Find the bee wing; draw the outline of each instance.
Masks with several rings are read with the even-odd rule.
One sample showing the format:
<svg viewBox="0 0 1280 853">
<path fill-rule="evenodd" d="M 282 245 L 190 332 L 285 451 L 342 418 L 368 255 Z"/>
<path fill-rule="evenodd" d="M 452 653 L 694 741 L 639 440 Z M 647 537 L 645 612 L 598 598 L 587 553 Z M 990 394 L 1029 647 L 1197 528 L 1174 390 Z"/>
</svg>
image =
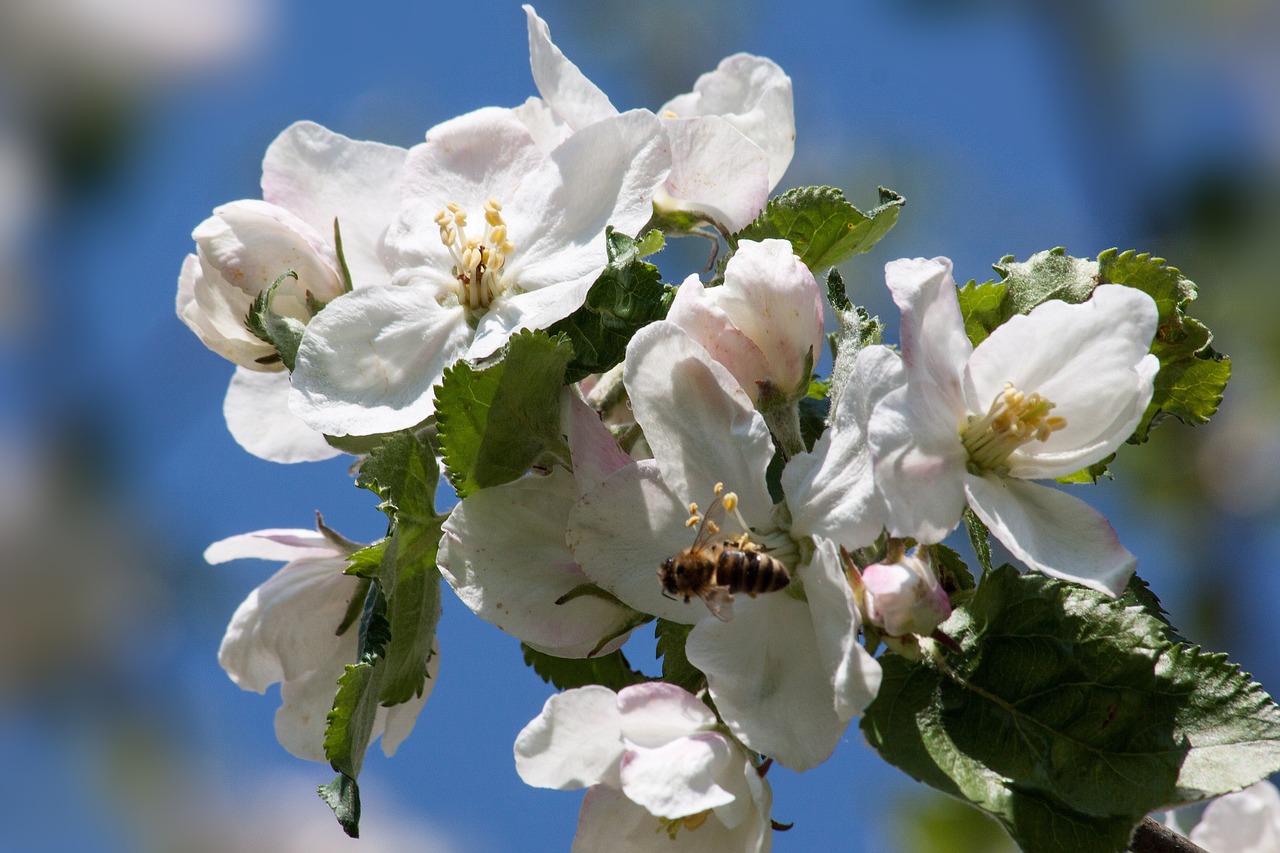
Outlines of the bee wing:
<svg viewBox="0 0 1280 853">
<path fill-rule="evenodd" d="M 710 548 L 714 545 L 724 541 L 726 537 L 723 529 L 727 513 L 722 495 L 717 495 L 715 499 L 708 507 L 699 525 L 691 550 L 698 550 Z"/>
<path fill-rule="evenodd" d="M 725 586 L 713 585 L 698 593 L 706 604 L 711 613 L 722 621 L 730 621 L 733 617 L 733 596 Z"/>
</svg>

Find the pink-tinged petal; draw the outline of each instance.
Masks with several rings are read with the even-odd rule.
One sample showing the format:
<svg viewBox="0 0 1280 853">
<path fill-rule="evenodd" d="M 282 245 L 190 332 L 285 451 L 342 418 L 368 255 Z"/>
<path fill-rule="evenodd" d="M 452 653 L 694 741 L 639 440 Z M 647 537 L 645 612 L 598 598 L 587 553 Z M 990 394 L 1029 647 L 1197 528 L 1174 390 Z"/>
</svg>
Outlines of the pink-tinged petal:
<svg viewBox="0 0 1280 853">
<path fill-rule="evenodd" d="M 646 748 L 656 748 L 674 740 L 713 730 L 717 724 L 715 716 L 706 704 L 687 691 L 675 685 L 659 682 L 649 682 L 626 687 L 619 691 L 618 702 L 622 718 L 622 735 L 629 744 Z"/>
<path fill-rule="evenodd" d="M 678 739 L 656 748 L 629 747 L 622 757 L 620 778 L 623 793 L 658 817 L 681 818 L 733 802 L 735 795 L 718 784 L 719 778 L 728 776 L 731 780 L 744 762 L 744 755 L 722 735 L 713 732 Z"/>
<path fill-rule="evenodd" d="M 679 288 L 667 319 L 681 326 L 719 362 L 730 370 L 753 401 L 758 400 L 760 383 L 768 382 L 789 395 L 808 384 L 809 355 L 817 359 L 823 346 L 823 307 L 816 279 L 793 252 L 791 244 L 784 240 L 743 241 L 726 266 L 724 285 L 706 289 L 693 275 Z"/>
<path fill-rule="evenodd" d="M 887 518 L 885 526 L 892 535 L 933 542 L 940 541 L 959 523 L 965 504 L 963 481 L 967 456 L 957 432 L 945 434 L 938 429 L 927 430 L 929 412 L 913 408 L 918 401 L 908 385 L 889 392 L 875 408 L 868 423 L 867 434 L 873 462 L 876 487 L 884 499 Z"/>
<path fill-rule="evenodd" d="M 310 314 L 305 297 L 308 292 L 321 301 L 331 300 L 343 291 L 336 254 L 327 239 L 308 224 L 284 208 L 258 200 L 241 200 L 220 206 L 191 233 L 206 269 L 216 270 L 226 284 L 254 298 L 287 271 L 292 270 L 298 278 L 285 278 L 275 292 L 271 304 L 274 312 L 306 321 Z"/>
<path fill-rule="evenodd" d="M 793 519 L 791 528 L 793 536 L 823 536 L 849 548 L 863 547 L 878 538 L 886 520 L 886 508 L 876 487 L 867 435 L 867 426 L 875 406 L 905 381 L 900 358 L 886 347 L 872 346 L 861 351 L 838 398 L 829 426 L 811 451 L 798 454 L 789 461 L 783 471 L 781 481 Z"/>
<path fill-rule="evenodd" d="M 1112 526 L 1100 513 L 1076 497 L 1058 489 L 1016 479 L 965 475 L 965 489 L 971 507 L 992 533 L 1015 556 L 1029 567 L 1050 576 L 1076 582 L 1116 597 L 1124 590 L 1136 567 L 1137 559 L 1120 544 Z"/>
<path fill-rule="evenodd" d="M 357 591 L 360 579 L 342 574 L 346 564 L 345 556 L 295 559 L 250 593 L 234 614 L 219 648 L 219 662 L 234 682 L 243 689 L 263 692 L 276 681 L 297 679 L 320 667 L 335 654 L 345 639 L 334 634 L 344 619 L 350 599 Z M 354 662 L 354 646 L 350 662 Z"/>
<path fill-rule="evenodd" d="M 614 637 L 625 625 L 630 611 L 598 596 L 582 595 L 557 605 L 559 597 L 591 582 L 574 560 L 564 539 L 570 510 L 578 497 L 573 475 L 558 468 L 546 477 L 531 476 L 473 493 L 456 506 L 444 524 L 438 560 L 442 574 L 464 604 L 487 622 L 539 649 L 561 657 L 580 658 L 590 655 L 605 637 Z"/>
<path fill-rule="evenodd" d="M 537 15 L 531 5 L 522 6 L 527 16 L 530 62 L 533 77 L 541 97 L 576 131 L 618 113 L 606 95 L 587 78 L 560 50 L 552 41 L 548 25 Z"/>
<path fill-rule="evenodd" d="M 1157 309 L 1151 297 L 1141 291 L 1118 285 L 1099 285 L 1090 300 L 1075 306 L 1055 299 L 1039 305 L 1027 315 L 1017 315 L 995 330 L 973 353 L 966 373 L 965 390 L 969 412 L 984 415 L 1007 381 L 1024 393 L 1039 393 L 1055 404 L 1052 415 L 1064 418 L 1067 424 L 1043 442 L 1031 441 L 1009 457 L 1010 475 L 1028 479 L 1049 478 L 1068 475 L 1110 454 L 1131 435 L 1150 400 L 1158 361 L 1148 354 L 1157 324 Z"/>
<path fill-rule="evenodd" d="M 342 452 L 327 443 L 323 435 L 307 425 L 291 412 L 288 404 L 290 389 L 289 375 L 284 372 L 263 372 L 237 367 L 224 400 L 223 411 L 229 431 L 240 446 L 258 458 L 279 463 L 320 461 L 338 456 Z"/>
<path fill-rule="evenodd" d="M 632 801 L 621 791 L 603 786 L 592 787 L 585 794 L 580 813 L 577 833 L 571 849 L 573 853 L 595 853 L 605 850 L 615 853 L 765 853 L 771 848 L 772 832 L 768 817 L 772 794 L 767 790 L 749 817 L 731 829 L 716 817 L 722 808 L 714 810 L 712 817 L 693 829 L 681 825 L 674 839 L 669 837 L 660 819 Z"/>
<path fill-rule="evenodd" d="M 668 487 L 679 497 L 681 503 L 696 502 L 704 508 L 712 501 L 714 484 L 723 482 L 726 489 L 738 493 L 743 518 L 754 527 L 768 523 L 773 504 L 766 487 L 765 472 L 774 449 L 767 427 L 736 379 L 674 323 L 658 322 L 645 327 L 632 338 L 624 365 L 624 377 L 637 423 L 641 426 Z"/>
<path fill-rule="evenodd" d="M 550 696 L 540 714 L 519 733 L 514 746 L 516 768 L 522 780 L 531 786 L 564 790 L 591 786 L 600 783 L 617 785 L 623 746 L 620 735 L 621 718 L 615 692 L 602 686 L 591 685 Z"/>
<path fill-rule="evenodd" d="M 886 283 L 901 313 L 900 342 L 907 381 L 921 401 L 916 406 L 920 414 L 928 414 L 930 427 L 945 425 L 957 432 L 966 413 L 962 385 L 964 367 L 973 350 L 964 329 L 950 260 L 940 257 L 932 259 L 902 259 L 886 264 Z"/>
<path fill-rule="evenodd" d="M 716 115 L 688 118 L 664 118 L 663 123 L 671 144 L 672 170 L 654 203 L 661 209 L 690 211 L 705 214 L 732 233 L 740 231 L 753 221 L 764 208 L 770 190 L 768 157 L 761 149 L 727 121 Z"/>
<path fill-rule="evenodd" d="M 861 713 L 877 695 L 882 678 L 881 666 L 858 641 L 857 635 L 861 625 L 861 617 L 850 586 L 842 571 L 841 562 L 834 542 L 819 538 L 813 560 L 798 571 L 806 591 L 821 664 L 832 680 L 836 712 L 840 720 L 847 721 Z"/>
<path fill-rule="evenodd" d="M 613 473 L 630 464 L 632 460 L 620 446 L 598 413 L 568 387 L 561 392 L 561 423 L 571 451 L 574 475 L 580 497 L 598 486 Z"/>
<path fill-rule="evenodd" d="M 815 767 L 830 756 L 848 724 L 836 712 L 832 675 L 823 664 L 810 607 L 783 593 L 770 593 L 753 600 L 739 595 L 733 620 L 726 622 L 707 618 L 695 625 L 687 640 L 686 653 L 690 662 L 707 675 L 709 690 L 722 719 L 742 743 L 798 772 Z"/>
<path fill-rule="evenodd" d="M 389 283 L 390 276 L 378 253 L 380 242 L 400 203 L 400 176 L 407 154 L 405 149 L 374 142 L 352 140 L 312 122 L 303 121 L 286 128 L 268 148 L 264 158 L 262 183 L 263 199 L 291 211 L 331 242 L 336 218 L 340 223 L 344 254 L 355 288 Z"/>
<path fill-rule="evenodd" d="M 265 529 L 259 531 L 233 536 L 211 544 L 204 552 L 203 557 L 209 564 L 218 564 L 238 559 L 259 559 L 277 561 L 291 561 L 297 559 L 343 558 L 347 555 L 327 537 L 316 530 L 300 529 Z"/>
<path fill-rule="evenodd" d="M 462 355 L 471 335 L 462 307 L 444 308 L 438 305 L 428 287 L 390 286 L 360 289 L 331 302 L 307 327 L 297 354 L 290 405 L 294 413 L 314 429 L 329 435 L 365 435 L 395 431 L 416 425 L 434 413 L 434 389 L 444 370 Z"/>
<path fill-rule="evenodd" d="M 689 602 L 664 597 L 657 573 L 662 562 L 692 545 L 695 532 L 684 524 L 690 515 L 684 502 L 667 487 L 654 461 L 648 459 L 619 470 L 595 489 L 583 496 L 571 510 L 566 539 L 575 559 L 590 578 L 634 609 L 673 621 L 690 624 L 709 615 L 706 605 L 695 596 Z"/>
<path fill-rule="evenodd" d="M 669 100 L 659 112 L 685 117 L 715 115 L 722 117 L 764 151 L 769 161 L 769 190 L 779 183 L 794 154 L 795 129 L 793 97 L 791 80 L 776 64 L 767 58 L 738 53 L 722 60 L 716 70 L 699 76 L 692 92 Z"/>
</svg>

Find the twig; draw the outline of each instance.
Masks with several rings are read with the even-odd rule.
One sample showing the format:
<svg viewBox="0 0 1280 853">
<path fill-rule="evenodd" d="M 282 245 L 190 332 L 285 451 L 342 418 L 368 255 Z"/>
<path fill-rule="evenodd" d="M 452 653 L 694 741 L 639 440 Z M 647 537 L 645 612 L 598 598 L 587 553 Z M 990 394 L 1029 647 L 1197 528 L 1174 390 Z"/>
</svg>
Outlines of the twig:
<svg viewBox="0 0 1280 853">
<path fill-rule="evenodd" d="M 1207 853 L 1204 849 L 1150 817 L 1146 817 L 1135 831 L 1129 849 L 1133 853 Z"/>
</svg>

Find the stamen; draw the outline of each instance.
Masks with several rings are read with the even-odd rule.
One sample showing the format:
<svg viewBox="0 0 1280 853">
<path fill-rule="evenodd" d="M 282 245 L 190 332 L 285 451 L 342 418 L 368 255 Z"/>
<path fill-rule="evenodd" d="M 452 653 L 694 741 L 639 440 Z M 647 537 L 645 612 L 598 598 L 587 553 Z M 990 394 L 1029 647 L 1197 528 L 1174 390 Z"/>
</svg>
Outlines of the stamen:
<svg viewBox="0 0 1280 853">
<path fill-rule="evenodd" d="M 1045 442 L 1053 432 L 1066 428 L 1066 418 L 1048 414 L 1057 405 L 1038 393 L 1025 394 L 1006 381 L 1004 388 L 996 397 L 986 415 L 982 417 L 971 416 L 967 424 L 961 431 L 962 442 L 970 457 L 970 464 L 980 472 L 1007 473 L 1008 467 L 1005 463 L 1013 452 L 1023 445 L 1033 440 Z"/>
<path fill-rule="evenodd" d="M 473 313 L 483 313 L 506 288 L 502 275 L 507 256 L 514 252 L 515 247 L 508 239 L 508 228 L 501 215 L 502 206 L 497 199 L 490 198 L 483 205 L 485 223 L 482 236 L 478 239 L 469 238 L 466 231 L 467 213 L 459 204 L 450 201 L 436 216 L 434 220 L 440 229 L 440 239 L 449 251 L 453 261 L 453 274 L 458 283 L 457 294 L 459 303 Z"/>
</svg>

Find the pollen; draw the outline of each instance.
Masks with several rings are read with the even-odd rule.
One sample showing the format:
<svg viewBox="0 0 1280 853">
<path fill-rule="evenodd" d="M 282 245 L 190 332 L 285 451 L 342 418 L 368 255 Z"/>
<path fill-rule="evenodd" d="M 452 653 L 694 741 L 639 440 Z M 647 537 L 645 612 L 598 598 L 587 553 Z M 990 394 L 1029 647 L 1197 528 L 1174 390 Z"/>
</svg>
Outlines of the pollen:
<svg viewBox="0 0 1280 853">
<path fill-rule="evenodd" d="M 1067 422 L 1065 418 L 1048 414 L 1057 405 L 1038 393 L 1024 393 L 1007 381 L 984 417 L 971 416 L 961 432 L 962 442 L 970 457 L 970 464 L 980 472 L 1008 473 L 1007 459 L 1015 450 L 1033 440 L 1043 442 L 1053 433 L 1066 427 Z"/>
<path fill-rule="evenodd" d="M 508 228 L 502 216 L 502 206 L 498 200 L 490 198 L 483 204 L 484 226 L 479 237 L 470 237 L 467 232 L 468 213 L 459 205 L 451 202 L 435 216 L 435 222 L 439 227 L 440 239 L 452 256 L 459 303 L 471 313 L 484 313 L 505 288 L 503 273 L 508 257 L 514 252 L 514 246 L 508 239 Z"/>
</svg>

